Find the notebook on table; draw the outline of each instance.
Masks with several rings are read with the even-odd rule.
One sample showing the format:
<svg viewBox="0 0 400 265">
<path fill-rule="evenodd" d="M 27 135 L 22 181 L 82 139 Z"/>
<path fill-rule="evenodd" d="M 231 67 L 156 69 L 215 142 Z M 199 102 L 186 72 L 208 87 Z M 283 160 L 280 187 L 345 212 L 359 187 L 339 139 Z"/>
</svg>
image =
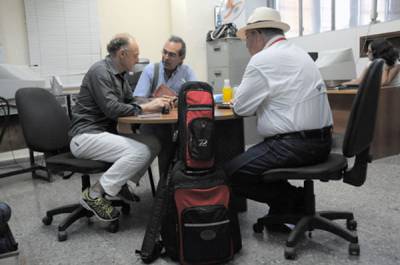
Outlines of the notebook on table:
<svg viewBox="0 0 400 265">
<path fill-rule="evenodd" d="M 164 84 L 162 84 L 154 91 L 153 96 L 153 97 L 170 96 L 177 96 L 177 93 L 173 90 Z"/>
</svg>

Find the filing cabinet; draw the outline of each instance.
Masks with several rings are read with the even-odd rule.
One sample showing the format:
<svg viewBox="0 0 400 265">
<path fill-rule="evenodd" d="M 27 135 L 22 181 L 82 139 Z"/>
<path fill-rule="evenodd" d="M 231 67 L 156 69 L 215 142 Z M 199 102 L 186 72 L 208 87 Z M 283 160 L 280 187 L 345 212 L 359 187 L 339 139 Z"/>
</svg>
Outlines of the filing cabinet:
<svg viewBox="0 0 400 265">
<path fill-rule="evenodd" d="M 245 41 L 243 41 L 238 38 L 226 38 L 222 39 L 207 42 L 207 52 L 208 82 L 214 89 L 214 93 L 221 93 L 224 79 L 230 79 L 231 86 L 234 87 L 239 85 L 242 79 L 246 67 L 251 57 L 246 47 Z M 245 145 L 251 145 L 259 142 L 263 139 L 258 134 L 256 128 L 256 116 L 244 118 L 244 127 Z"/>
<path fill-rule="evenodd" d="M 208 77 L 208 81 L 214 89 L 214 93 L 221 93 L 224 79 L 230 79 L 231 86 L 238 86 L 242 78 L 245 69 L 250 57 L 250 55 L 246 47 L 246 43 L 238 38 L 223 38 L 207 42 L 207 59 Z"/>
</svg>

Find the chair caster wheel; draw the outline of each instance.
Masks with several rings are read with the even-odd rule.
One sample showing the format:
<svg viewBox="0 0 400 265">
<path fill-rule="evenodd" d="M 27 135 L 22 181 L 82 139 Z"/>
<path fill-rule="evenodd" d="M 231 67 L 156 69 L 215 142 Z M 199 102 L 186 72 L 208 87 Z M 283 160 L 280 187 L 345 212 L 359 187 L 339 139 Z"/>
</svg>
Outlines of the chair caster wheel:
<svg viewBox="0 0 400 265">
<path fill-rule="evenodd" d="M 285 259 L 291 260 L 295 260 L 297 256 L 296 252 L 294 247 L 285 247 L 284 254 Z"/>
<path fill-rule="evenodd" d="M 59 242 L 66 241 L 67 239 L 67 232 L 65 231 L 59 231 L 58 234 L 58 240 Z"/>
<path fill-rule="evenodd" d="M 53 217 L 51 216 L 45 216 L 42 220 L 43 224 L 46 225 L 46 226 L 51 224 L 53 220 Z"/>
<path fill-rule="evenodd" d="M 258 222 L 254 224 L 253 227 L 253 231 L 256 233 L 262 233 L 264 228 L 264 225 L 260 223 L 259 224 Z"/>
<path fill-rule="evenodd" d="M 353 219 L 351 220 L 347 220 L 346 225 L 347 229 L 353 231 L 355 231 L 357 228 L 357 222 Z"/>
<path fill-rule="evenodd" d="M 359 256 L 360 254 L 360 247 L 358 243 L 350 243 L 349 246 L 349 254 L 353 256 Z"/>
<path fill-rule="evenodd" d="M 118 220 L 111 222 L 107 229 L 110 233 L 114 233 L 118 232 L 119 228 L 119 224 Z"/>
<path fill-rule="evenodd" d="M 131 205 L 127 204 L 122 206 L 121 211 L 123 214 L 124 215 L 126 216 L 130 214 L 130 206 Z"/>
</svg>

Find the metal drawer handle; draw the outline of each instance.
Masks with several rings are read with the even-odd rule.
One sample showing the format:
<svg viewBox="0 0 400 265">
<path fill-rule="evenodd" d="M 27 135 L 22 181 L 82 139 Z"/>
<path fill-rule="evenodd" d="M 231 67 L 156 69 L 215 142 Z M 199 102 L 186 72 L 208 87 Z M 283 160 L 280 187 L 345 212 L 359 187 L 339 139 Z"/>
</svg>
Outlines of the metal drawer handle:
<svg viewBox="0 0 400 265">
<path fill-rule="evenodd" d="M 214 75 L 217 77 L 221 76 L 223 74 L 220 72 L 214 72 Z"/>
<path fill-rule="evenodd" d="M 216 52 L 221 50 L 221 48 L 219 47 L 214 47 L 214 51 Z"/>
</svg>

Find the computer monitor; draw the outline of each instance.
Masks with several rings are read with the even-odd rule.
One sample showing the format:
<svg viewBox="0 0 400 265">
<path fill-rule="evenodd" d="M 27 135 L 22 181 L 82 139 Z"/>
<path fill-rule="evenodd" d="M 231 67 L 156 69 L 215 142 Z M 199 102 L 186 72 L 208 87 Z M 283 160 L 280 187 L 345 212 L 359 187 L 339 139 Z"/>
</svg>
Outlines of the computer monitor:
<svg viewBox="0 0 400 265">
<path fill-rule="evenodd" d="M 27 65 L 0 64 L 0 96 L 5 98 L 10 99 L 14 98 L 15 93 L 19 88 L 26 87 L 40 87 L 45 88 L 45 79 L 41 78 L 39 74 L 35 72 Z"/>
<path fill-rule="evenodd" d="M 318 57 L 316 63 L 320 71 L 322 76 L 328 87 L 336 86 L 345 81 L 347 81 L 356 78 L 356 67 L 352 50 L 351 48 L 342 49 L 328 50 L 319 52 Z"/>
</svg>

